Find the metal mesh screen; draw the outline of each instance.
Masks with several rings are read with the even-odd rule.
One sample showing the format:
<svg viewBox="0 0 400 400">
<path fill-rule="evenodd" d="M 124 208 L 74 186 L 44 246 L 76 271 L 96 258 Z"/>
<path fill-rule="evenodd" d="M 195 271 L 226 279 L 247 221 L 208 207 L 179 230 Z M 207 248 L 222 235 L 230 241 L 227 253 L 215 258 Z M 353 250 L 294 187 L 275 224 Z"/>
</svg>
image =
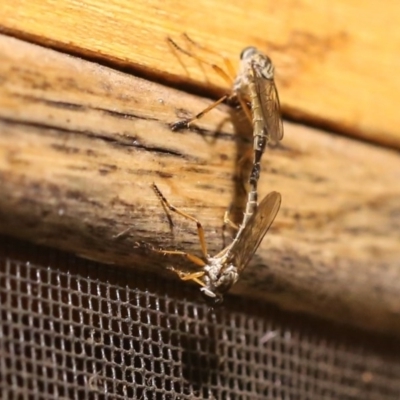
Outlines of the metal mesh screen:
<svg viewBox="0 0 400 400">
<path fill-rule="evenodd" d="M 398 342 L 382 337 L 376 337 L 302 316 L 280 311 L 269 305 L 228 297 L 224 307 L 211 313 L 197 298 L 197 291 L 178 281 L 165 282 L 154 276 L 139 275 L 135 271 L 88 262 L 64 253 L 0 237 L 0 289 L 1 311 L 0 348 L 0 391 L 3 399 L 19 398 L 162 399 L 400 399 L 400 355 Z"/>
</svg>

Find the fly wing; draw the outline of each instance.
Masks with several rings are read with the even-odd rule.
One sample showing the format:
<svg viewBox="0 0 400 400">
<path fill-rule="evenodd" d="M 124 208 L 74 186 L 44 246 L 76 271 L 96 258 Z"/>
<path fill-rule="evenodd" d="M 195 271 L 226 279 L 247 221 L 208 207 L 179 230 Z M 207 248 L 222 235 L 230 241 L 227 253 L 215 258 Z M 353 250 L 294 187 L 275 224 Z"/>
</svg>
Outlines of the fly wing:
<svg viewBox="0 0 400 400">
<path fill-rule="evenodd" d="M 264 198 L 259 205 L 256 211 L 249 220 L 241 233 L 240 237 L 236 243 L 235 247 L 231 250 L 230 261 L 236 266 L 239 272 L 243 271 L 256 251 L 275 218 L 279 210 L 281 202 L 281 197 L 280 193 L 273 191 Z"/>
<path fill-rule="evenodd" d="M 282 124 L 279 96 L 273 79 L 267 79 L 260 75 L 260 74 L 257 70 L 253 69 L 254 72 L 255 84 L 259 101 L 261 105 L 261 111 L 263 115 L 264 124 L 264 128 L 269 139 L 276 143 L 283 138 L 283 122 Z"/>
</svg>

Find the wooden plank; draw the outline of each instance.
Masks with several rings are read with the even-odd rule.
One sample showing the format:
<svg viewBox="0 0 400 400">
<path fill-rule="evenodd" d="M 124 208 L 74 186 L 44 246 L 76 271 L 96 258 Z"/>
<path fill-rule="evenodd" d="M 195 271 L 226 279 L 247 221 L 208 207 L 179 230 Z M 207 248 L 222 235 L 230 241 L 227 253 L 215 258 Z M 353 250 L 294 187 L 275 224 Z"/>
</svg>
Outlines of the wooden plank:
<svg viewBox="0 0 400 400">
<path fill-rule="evenodd" d="M 224 212 L 229 204 L 243 205 L 241 173 L 246 180 L 248 172 L 242 157 L 251 146 L 251 138 L 242 123 L 244 117 L 223 106 L 199 123 L 199 130 L 174 133 L 168 128 L 183 108 L 195 112 L 209 102 L 176 90 L 14 39 L 0 35 L 0 232 L 71 251 L 89 258 L 134 268 L 146 268 L 176 279 L 165 267 L 169 265 L 191 267 L 179 257 L 161 257 L 150 250 L 149 246 L 183 249 L 200 254 L 195 226 L 173 215 L 175 226 L 172 236 L 164 211 L 149 185 L 154 181 L 174 205 L 199 218 L 204 225 L 211 255 L 221 249 L 221 225 Z M 400 183 L 400 160 L 396 152 L 286 122 L 282 146 L 268 150 L 264 157 L 260 185 L 260 197 L 275 189 L 282 193 L 283 203 L 273 227 L 233 292 L 270 300 L 286 308 L 315 313 L 368 328 L 400 334 L 399 302 L 400 278 Z"/>
<path fill-rule="evenodd" d="M 376 1 L 347 0 L 293 1 L 253 0 L 238 4 L 221 0 L 203 0 L 192 2 L 178 0 L 167 2 L 156 0 L 141 2 L 121 0 L 60 0 L 56 4 L 51 0 L 13 1 L 0 4 L 0 30 L 32 41 L 116 64 L 123 65 L 164 81 L 192 81 L 206 86 L 210 82 L 225 91 L 224 82 L 211 70 L 200 68 L 196 61 L 181 57 L 185 70 L 165 42 L 168 35 L 180 40 L 179 34 L 186 31 L 198 42 L 224 54 L 236 65 L 241 50 L 247 45 L 255 45 L 272 56 L 277 68 L 277 80 L 283 106 L 287 116 L 381 144 L 400 148 L 400 115 L 397 110 L 400 99 L 400 76 L 394 72 L 400 70 L 400 30 L 389 28 L 400 26 L 400 2 L 394 1 L 386 2 L 384 7 Z M 214 62 L 221 63 L 220 57 L 209 57 Z"/>
</svg>

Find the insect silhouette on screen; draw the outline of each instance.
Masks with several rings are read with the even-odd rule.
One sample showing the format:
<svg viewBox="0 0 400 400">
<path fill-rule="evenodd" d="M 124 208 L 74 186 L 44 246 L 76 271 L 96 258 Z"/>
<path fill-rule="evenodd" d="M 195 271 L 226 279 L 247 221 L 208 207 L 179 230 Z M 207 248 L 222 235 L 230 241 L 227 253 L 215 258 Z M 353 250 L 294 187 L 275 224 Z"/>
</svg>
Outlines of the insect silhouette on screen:
<svg viewBox="0 0 400 400">
<path fill-rule="evenodd" d="M 181 211 L 172 205 L 167 200 L 155 184 L 151 186 L 162 203 L 164 208 L 176 213 L 187 219 L 196 223 L 203 259 L 197 256 L 180 250 L 163 250 L 154 249 L 159 253 L 167 255 L 179 255 L 185 257 L 201 269 L 196 272 L 186 272 L 170 267 L 169 269 L 175 272 L 181 280 L 188 281 L 193 281 L 201 286 L 200 290 L 207 301 L 211 304 L 215 305 L 223 301 L 223 296 L 237 281 L 240 275 L 246 267 L 256 251 L 275 218 L 281 203 L 281 197 L 280 193 L 274 191 L 269 193 L 261 202 L 253 214 L 248 218 L 246 223 L 242 223 L 232 243 L 226 247 L 215 256 L 209 256 L 203 228 L 201 224 L 196 218 Z"/>
<path fill-rule="evenodd" d="M 169 37 L 168 41 L 173 48 L 213 68 L 231 87 L 231 93 L 225 95 L 192 118 L 178 121 L 171 125 L 172 130 L 178 130 L 189 127 L 192 122 L 199 119 L 219 104 L 227 100 L 237 100 L 253 127 L 253 166 L 249 181 L 251 185 L 256 185 L 259 178 L 261 158 L 268 142 L 276 143 L 283 138 L 283 125 L 281 117 L 280 102 L 274 79 L 274 67 L 270 58 L 254 47 L 247 47 L 241 52 L 239 69 L 236 74 L 229 60 L 222 57 L 228 73 L 218 66 L 181 47 Z M 214 54 L 218 54 L 198 44 L 185 34 L 182 36 L 192 45 L 202 50 Z"/>
</svg>

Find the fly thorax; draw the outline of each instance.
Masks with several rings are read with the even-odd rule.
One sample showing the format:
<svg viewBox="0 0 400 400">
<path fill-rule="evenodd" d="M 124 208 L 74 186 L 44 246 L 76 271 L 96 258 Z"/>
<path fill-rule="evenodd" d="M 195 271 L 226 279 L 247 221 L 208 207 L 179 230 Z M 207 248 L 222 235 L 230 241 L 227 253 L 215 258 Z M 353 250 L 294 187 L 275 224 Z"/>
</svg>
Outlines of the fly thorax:
<svg viewBox="0 0 400 400">
<path fill-rule="evenodd" d="M 238 279 L 239 275 L 237 271 L 237 268 L 232 264 L 231 264 L 226 268 L 224 269 L 218 280 L 218 288 L 221 290 L 226 291 L 230 289 L 230 287 L 236 283 Z"/>
<path fill-rule="evenodd" d="M 211 258 L 209 263 L 204 267 L 205 275 L 203 279 L 205 286 L 200 289 L 203 295 L 207 300 L 217 302 L 222 301 L 222 295 L 229 290 L 232 285 L 238 280 L 237 268 L 232 264 L 225 265 L 221 263 L 221 259 L 217 258 L 213 259 Z"/>
<path fill-rule="evenodd" d="M 271 60 L 268 56 L 263 55 L 259 55 L 261 56 L 257 57 L 257 61 L 256 61 L 259 67 L 258 67 L 261 74 L 265 79 L 270 79 L 268 80 L 274 79 L 274 67 Z"/>
<path fill-rule="evenodd" d="M 234 92 L 238 93 L 245 96 L 248 92 L 248 87 L 253 79 L 252 74 L 252 68 L 251 68 L 253 57 L 258 54 L 258 50 L 253 47 L 246 47 L 242 52 L 240 56 L 240 63 L 236 79 L 235 79 L 233 87 Z"/>
<path fill-rule="evenodd" d="M 233 85 L 233 89 L 234 93 L 236 93 L 245 97 L 248 92 L 249 80 L 249 79 L 248 75 L 246 70 L 245 72 L 245 68 L 240 68 L 240 70 L 235 80 Z"/>
<path fill-rule="evenodd" d="M 237 281 L 238 277 L 237 268 L 233 264 L 223 265 L 216 260 L 214 266 L 212 263 L 204 268 L 209 279 L 209 283 L 217 290 L 221 292 L 227 291 Z"/>
</svg>

